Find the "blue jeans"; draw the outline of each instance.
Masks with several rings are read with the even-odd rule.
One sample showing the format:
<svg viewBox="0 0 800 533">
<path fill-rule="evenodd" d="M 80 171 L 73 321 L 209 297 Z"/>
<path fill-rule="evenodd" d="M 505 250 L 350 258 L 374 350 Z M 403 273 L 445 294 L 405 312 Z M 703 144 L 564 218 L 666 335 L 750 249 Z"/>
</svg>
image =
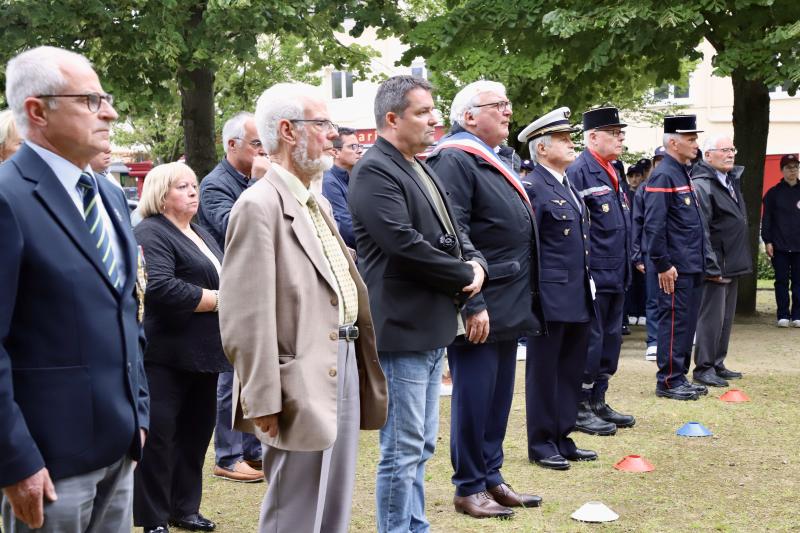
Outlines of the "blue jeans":
<svg viewBox="0 0 800 533">
<path fill-rule="evenodd" d="M 433 455 L 437 438 L 439 415 L 439 393 L 441 382 L 444 349 L 403 352 L 379 351 L 380 362 L 386 377 L 389 398 L 387 422 L 380 432 L 380 459 L 377 470 L 376 489 L 376 508 L 378 533 L 389 533 L 428 532 L 430 527 L 425 515 L 424 479 L 426 462 Z"/>
<path fill-rule="evenodd" d="M 244 458 L 248 460 L 261 460 L 261 443 L 254 435 L 237 431 L 232 429 L 232 395 L 233 371 L 219 374 L 217 386 L 217 418 L 214 436 L 215 456 L 215 464 L 226 469 L 231 469 Z"/>
</svg>

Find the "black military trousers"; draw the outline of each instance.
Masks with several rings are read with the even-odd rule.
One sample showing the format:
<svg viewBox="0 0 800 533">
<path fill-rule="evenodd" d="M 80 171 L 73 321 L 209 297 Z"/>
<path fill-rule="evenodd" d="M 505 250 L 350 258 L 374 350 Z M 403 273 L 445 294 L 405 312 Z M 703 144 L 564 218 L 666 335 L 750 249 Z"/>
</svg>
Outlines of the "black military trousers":
<svg viewBox="0 0 800 533">
<path fill-rule="evenodd" d="M 622 341 L 622 323 L 625 300 L 625 292 L 615 293 L 597 293 L 594 303 L 595 315 L 591 323 L 591 329 L 583 379 L 582 400 L 597 399 L 604 399 L 610 378 L 616 373 L 618 365 Z"/>
<path fill-rule="evenodd" d="M 675 388 L 687 382 L 686 376 L 691 362 L 692 345 L 697 324 L 697 320 L 702 293 L 703 274 L 683 274 L 679 273 L 674 292 L 666 295 L 660 288 L 658 297 L 659 311 L 658 328 L 657 377 L 657 388 L 662 389 Z"/>
</svg>

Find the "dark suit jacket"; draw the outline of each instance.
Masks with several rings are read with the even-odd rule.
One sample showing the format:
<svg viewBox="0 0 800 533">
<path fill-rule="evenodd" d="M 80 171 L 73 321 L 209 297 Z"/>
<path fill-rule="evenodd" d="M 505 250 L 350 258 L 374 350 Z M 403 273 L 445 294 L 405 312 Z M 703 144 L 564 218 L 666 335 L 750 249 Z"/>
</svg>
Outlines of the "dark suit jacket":
<svg viewBox="0 0 800 533">
<path fill-rule="evenodd" d="M 218 314 L 211 312 L 198 313 L 194 312 L 202 296 L 202 289 L 215 290 L 219 288 L 219 276 L 215 267 L 197 246 L 163 215 L 156 215 L 145 219 L 135 228 L 134 233 L 143 250 L 148 277 L 145 304 L 144 326 L 148 341 L 145 359 L 147 363 L 156 363 L 191 372 L 224 372 L 233 370 L 223 352 L 220 336 Z M 192 228 L 202 239 L 221 264 L 224 257 L 212 236 L 197 225 L 192 224 Z"/>
<path fill-rule="evenodd" d="M 357 245 L 359 270 L 369 290 L 369 296 L 379 351 L 416 351 L 436 349 L 447 346 L 454 340 L 457 328 L 456 310 L 467 299 L 461 288 L 471 283 L 474 271 L 464 260 L 475 260 L 487 270 L 485 261 L 466 236 L 457 230 L 457 243 L 450 251 L 443 251 L 437 247 L 438 239 L 447 232 L 435 211 L 432 200 L 410 164 L 396 148 L 379 136 L 376 143 L 354 167 L 350 180 L 349 202 Z M 443 199 L 452 223 L 458 225 L 448 200 L 448 195 L 433 171 L 420 162 L 433 180 Z"/>
<path fill-rule="evenodd" d="M 458 223 L 488 263 L 488 275 L 482 291 L 465 303 L 465 314 L 469 316 L 484 310 L 488 311 L 490 322 L 489 342 L 514 339 L 542 333 L 544 321 L 539 300 L 538 257 L 537 233 L 531 209 L 516 190 L 497 169 L 481 158 L 456 148 L 446 148 L 429 157 L 426 161 L 435 171 L 445 185 Z"/>
<path fill-rule="evenodd" d="M 523 183 L 533 207 L 539 234 L 541 272 L 540 294 L 545 317 L 548 322 L 588 322 L 593 314 L 593 308 L 589 280 L 589 266 L 591 259 L 589 253 L 587 210 L 584 203 L 580 208 L 576 203 L 577 193 L 573 188 L 574 199 L 567 191 L 543 165 L 537 165 L 532 173 L 528 175 Z"/>
<path fill-rule="evenodd" d="M 142 455 L 138 428 L 149 427 L 149 401 L 142 360 L 135 288 L 137 247 L 131 232 L 127 206 L 122 191 L 104 180 L 98 180 L 99 190 L 125 254 L 120 259 L 127 277 L 121 293 L 110 284 L 94 242 L 82 217 L 49 166 L 29 147 L 24 145 L 10 161 L 0 166 L 0 360 L 0 487 L 13 484 L 46 466 L 54 480 L 81 474 L 112 464 L 127 453 L 136 460 Z"/>
</svg>

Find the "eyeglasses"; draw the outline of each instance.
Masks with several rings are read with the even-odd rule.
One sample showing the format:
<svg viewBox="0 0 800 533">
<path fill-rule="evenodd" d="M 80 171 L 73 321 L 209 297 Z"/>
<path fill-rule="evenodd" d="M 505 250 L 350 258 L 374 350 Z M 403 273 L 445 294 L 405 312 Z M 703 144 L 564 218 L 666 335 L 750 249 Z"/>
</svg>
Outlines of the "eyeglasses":
<svg viewBox="0 0 800 533">
<path fill-rule="evenodd" d="M 347 148 L 355 152 L 362 151 L 365 149 L 365 145 L 360 144 L 356 143 L 351 144 L 343 145 L 343 148 Z"/>
<path fill-rule="evenodd" d="M 783 167 L 785 169 L 793 170 L 797 170 L 800 169 L 800 165 L 796 164 L 788 164 Z"/>
<path fill-rule="evenodd" d="M 85 94 L 67 94 L 53 95 L 49 94 L 37 95 L 36 98 L 85 98 L 87 106 L 90 112 L 97 113 L 100 109 L 101 105 L 104 100 L 111 106 L 113 106 L 114 98 L 112 94 L 87 93 Z"/>
<path fill-rule="evenodd" d="M 708 151 L 719 151 L 728 154 L 737 154 L 737 150 L 734 146 L 730 148 L 716 148 L 706 150 Z"/>
<path fill-rule="evenodd" d="M 598 129 L 598 131 L 601 131 L 607 133 L 613 137 L 616 138 L 620 137 L 625 135 L 625 131 L 621 129 Z"/>
<path fill-rule="evenodd" d="M 490 107 L 494 107 L 501 113 L 505 112 L 507 109 L 511 110 L 512 106 L 511 102 L 507 100 L 501 101 L 483 104 L 471 106 L 474 108 Z"/>
<path fill-rule="evenodd" d="M 262 147 L 263 145 L 261 141 L 257 139 L 249 141 L 246 141 L 250 146 L 257 149 Z M 232 138 L 236 140 L 245 141 L 244 139 L 240 138 L 236 137 L 238 138 Z"/>
<path fill-rule="evenodd" d="M 339 129 L 339 126 L 329 120 L 325 119 L 290 119 L 289 121 L 292 123 L 311 123 L 323 130 L 325 132 L 333 132 L 338 133 Z"/>
</svg>

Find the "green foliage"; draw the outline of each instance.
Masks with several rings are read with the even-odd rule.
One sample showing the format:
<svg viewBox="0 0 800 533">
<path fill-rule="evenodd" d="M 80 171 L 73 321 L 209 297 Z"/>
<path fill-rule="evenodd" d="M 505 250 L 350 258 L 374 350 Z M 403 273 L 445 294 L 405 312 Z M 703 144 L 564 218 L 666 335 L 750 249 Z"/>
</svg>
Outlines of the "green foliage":
<svg viewBox="0 0 800 533">
<path fill-rule="evenodd" d="M 767 255 L 763 250 L 759 250 L 757 258 L 757 279 L 770 280 L 774 280 L 775 278 L 774 268 L 773 267 L 771 261 Z"/>
</svg>

